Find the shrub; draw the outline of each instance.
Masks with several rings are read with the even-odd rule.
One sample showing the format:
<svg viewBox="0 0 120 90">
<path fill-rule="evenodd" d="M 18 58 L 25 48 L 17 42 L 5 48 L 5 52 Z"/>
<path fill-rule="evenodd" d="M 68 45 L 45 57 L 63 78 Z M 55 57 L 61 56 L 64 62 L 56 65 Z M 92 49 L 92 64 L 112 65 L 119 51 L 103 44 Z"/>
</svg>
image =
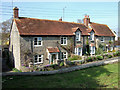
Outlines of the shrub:
<svg viewBox="0 0 120 90">
<path fill-rule="evenodd" d="M 64 66 L 64 62 L 61 62 L 60 65 L 60 67 Z"/>
<path fill-rule="evenodd" d="M 98 48 L 95 53 L 95 55 L 103 54 L 103 50 L 100 48 Z"/>
<path fill-rule="evenodd" d="M 108 58 L 112 58 L 112 55 L 108 55 Z"/>
<path fill-rule="evenodd" d="M 93 61 L 97 60 L 95 56 L 93 56 L 92 58 L 92 62 Z"/>
<path fill-rule="evenodd" d="M 116 51 L 116 55 L 119 56 L 120 56 L 120 51 Z"/>
<path fill-rule="evenodd" d="M 83 58 L 81 56 L 77 55 L 73 55 L 67 59 L 71 61 L 76 60 L 81 60 Z"/>
<path fill-rule="evenodd" d="M 86 60 L 87 62 L 91 62 L 92 61 L 92 57 L 88 57 Z"/>
<path fill-rule="evenodd" d="M 14 71 L 12 72 L 22 72 L 22 71 L 15 68 L 11 69 Z"/>
<path fill-rule="evenodd" d="M 96 57 L 98 60 L 102 60 L 103 58 L 103 56 L 98 56 Z"/>
</svg>

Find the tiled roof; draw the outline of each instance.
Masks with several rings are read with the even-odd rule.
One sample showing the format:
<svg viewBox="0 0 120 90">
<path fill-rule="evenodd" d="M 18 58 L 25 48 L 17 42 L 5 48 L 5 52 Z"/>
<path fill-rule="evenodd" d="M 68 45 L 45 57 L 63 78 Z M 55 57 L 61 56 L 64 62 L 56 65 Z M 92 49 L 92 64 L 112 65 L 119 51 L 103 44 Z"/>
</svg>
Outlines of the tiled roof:
<svg viewBox="0 0 120 90">
<path fill-rule="evenodd" d="M 103 24 L 93 23 L 91 21 L 90 25 L 95 32 L 95 35 L 102 36 L 115 36 L 111 30 L 107 25 Z"/>
<path fill-rule="evenodd" d="M 60 52 L 58 48 L 47 48 L 49 52 L 49 53 Z"/>
<path fill-rule="evenodd" d="M 19 17 L 19 19 L 15 19 L 16 24 L 19 31 L 20 35 L 74 35 L 72 31 L 72 28 L 77 27 L 79 27 L 82 32 L 82 35 L 88 35 L 87 30 L 86 31 L 87 27 L 83 24 L 69 22 L 59 21 L 51 20 L 39 19 L 29 18 L 25 18 Z"/>
</svg>

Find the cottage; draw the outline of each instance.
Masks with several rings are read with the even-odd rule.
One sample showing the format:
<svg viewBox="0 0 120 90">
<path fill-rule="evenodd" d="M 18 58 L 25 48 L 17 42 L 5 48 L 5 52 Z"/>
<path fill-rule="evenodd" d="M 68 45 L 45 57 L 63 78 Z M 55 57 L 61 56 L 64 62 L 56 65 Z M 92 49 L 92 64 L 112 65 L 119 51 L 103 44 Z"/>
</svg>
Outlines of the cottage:
<svg viewBox="0 0 120 90">
<path fill-rule="evenodd" d="M 11 58 L 11 62 L 14 64 L 15 68 L 20 69 L 22 64 L 27 61 L 27 57 L 28 58 L 34 62 L 31 62 L 35 65 L 40 67 L 41 66 L 49 64 L 54 64 L 64 59 L 68 59 L 69 54 L 73 53 L 74 54 L 82 56 L 82 55 L 86 54 L 86 53 L 88 49 L 86 48 L 90 48 L 90 53 L 91 55 L 95 54 L 95 51 L 98 47 L 99 42 L 105 44 L 104 50 L 108 49 L 109 44 L 108 46 L 109 40 L 112 41 L 114 41 L 115 36 L 114 35 L 107 25 L 90 22 L 90 20 L 89 16 L 85 16 L 84 20 L 84 24 L 78 23 L 68 22 L 62 21 L 62 19 L 57 20 L 53 20 L 37 19 L 33 18 L 19 17 L 19 10 L 16 6 L 13 10 L 14 10 L 14 19 L 12 25 L 10 37 L 10 42 L 9 49 Z M 113 45 L 109 46 L 112 48 L 111 50 L 115 49 Z"/>
</svg>

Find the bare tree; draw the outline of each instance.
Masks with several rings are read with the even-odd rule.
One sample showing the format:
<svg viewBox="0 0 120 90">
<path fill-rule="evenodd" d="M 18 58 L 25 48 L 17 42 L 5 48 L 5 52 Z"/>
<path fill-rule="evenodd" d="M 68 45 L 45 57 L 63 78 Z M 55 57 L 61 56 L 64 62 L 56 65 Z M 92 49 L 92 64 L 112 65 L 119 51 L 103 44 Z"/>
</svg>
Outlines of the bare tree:
<svg viewBox="0 0 120 90">
<path fill-rule="evenodd" d="M 10 30 L 12 22 L 12 19 L 9 19 L 1 23 L 0 24 L 1 28 L 1 32 L 0 35 L 2 32 L 2 39 L 1 37 L 2 45 L 3 45 L 7 44 L 5 43 L 9 41 Z"/>
</svg>

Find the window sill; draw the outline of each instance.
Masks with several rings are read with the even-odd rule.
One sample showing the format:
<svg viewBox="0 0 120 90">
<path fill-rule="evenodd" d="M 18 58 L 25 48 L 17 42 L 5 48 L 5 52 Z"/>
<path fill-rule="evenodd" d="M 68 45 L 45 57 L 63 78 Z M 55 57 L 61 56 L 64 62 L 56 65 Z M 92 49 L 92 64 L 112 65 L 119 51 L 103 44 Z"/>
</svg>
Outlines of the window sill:
<svg viewBox="0 0 120 90">
<path fill-rule="evenodd" d="M 35 65 L 42 64 L 44 63 L 42 62 L 37 62 L 39 63 L 34 63 Z"/>
<path fill-rule="evenodd" d="M 68 45 L 66 44 L 60 44 L 63 45 Z"/>
<path fill-rule="evenodd" d="M 41 47 L 43 45 L 34 45 L 34 47 Z"/>
</svg>

